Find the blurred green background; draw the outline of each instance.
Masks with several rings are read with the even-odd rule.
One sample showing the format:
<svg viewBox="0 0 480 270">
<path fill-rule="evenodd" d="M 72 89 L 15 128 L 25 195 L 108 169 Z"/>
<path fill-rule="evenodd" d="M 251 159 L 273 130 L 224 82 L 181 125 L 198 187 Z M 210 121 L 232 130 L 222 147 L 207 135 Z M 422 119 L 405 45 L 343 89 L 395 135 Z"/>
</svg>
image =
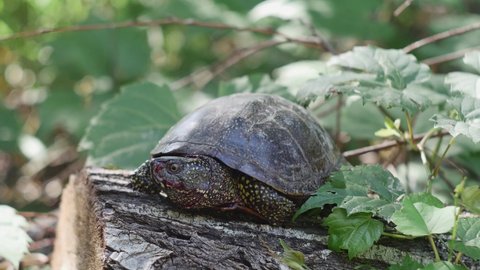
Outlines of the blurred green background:
<svg viewBox="0 0 480 270">
<path fill-rule="evenodd" d="M 90 119 L 99 111 L 101 104 L 115 95 L 123 85 L 138 81 L 146 81 L 173 86 L 180 84 L 178 80 L 228 57 L 238 49 L 254 45 L 271 37 L 254 33 L 176 25 L 77 32 L 61 32 L 0 42 L 0 120 L 0 204 L 8 204 L 24 211 L 47 211 L 56 207 L 63 187 L 69 175 L 84 167 L 85 154 L 77 152 L 77 145 L 84 134 Z M 397 18 L 392 13 L 404 1 L 390 0 L 324 0 L 296 1 L 292 0 L 264 1 L 165 0 L 161 1 L 145 0 L 136 1 L 122 0 L 110 1 L 34 0 L 0 1 L 0 38 L 20 32 L 74 25 L 100 24 L 113 22 L 154 20 L 171 17 L 221 23 L 244 27 L 271 28 L 292 36 L 310 36 L 318 34 L 329 42 L 337 52 L 343 52 L 357 45 L 371 44 L 386 48 L 401 48 L 423 37 L 480 20 L 480 0 L 429 0 L 415 1 Z M 194 83 L 184 85 L 174 93 L 181 112 L 187 112 L 210 97 L 218 95 L 219 82 L 246 75 L 258 74 L 271 76 L 273 80 L 294 88 L 306 79 L 316 75 L 311 61 L 328 59 L 331 53 L 297 44 L 288 44 L 266 49 L 238 63 L 200 89 Z M 383 123 L 382 115 L 365 107 L 359 115 L 352 105 L 345 113 L 344 125 L 350 138 L 371 142 L 374 133 Z M 479 45 L 478 32 L 472 32 L 423 47 L 413 52 L 420 60 Z M 443 73 L 464 67 L 461 60 L 431 66 L 433 71 Z M 470 162 L 480 156 L 468 153 L 462 158 Z M 473 172 L 480 176 L 479 169 L 472 165 Z"/>
</svg>

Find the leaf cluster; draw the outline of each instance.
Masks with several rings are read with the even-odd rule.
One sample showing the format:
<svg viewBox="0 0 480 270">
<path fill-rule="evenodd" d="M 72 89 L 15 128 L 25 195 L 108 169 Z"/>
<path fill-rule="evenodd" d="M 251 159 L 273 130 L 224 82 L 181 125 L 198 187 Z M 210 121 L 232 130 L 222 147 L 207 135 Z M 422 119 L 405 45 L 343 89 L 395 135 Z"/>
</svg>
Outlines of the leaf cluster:
<svg viewBox="0 0 480 270">
<path fill-rule="evenodd" d="M 382 235 L 401 238 L 430 237 L 440 234 L 452 234 L 453 249 L 466 255 L 475 260 L 480 260 L 479 252 L 480 246 L 480 217 L 459 218 L 462 207 L 454 206 L 446 206 L 436 197 L 428 193 L 414 193 L 406 195 L 400 184 L 399 180 L 390 173 L 377 165 L 345 167 L 331 175 L 328 181 L 300 208 L 295 217 L 316 208 L 323 208 L 326 204 L 336 205 L 333 211 L 324 221 L 324 225 L 328 227 L 329 237 L 329 247 L 336 251 L 347 250 L 350 258 L 355 257 L 371 248 L 375 242 L 379 240 Z M 462 198 L 460 204 L 473 213 L 480 213 L 472 204 L 477 204 L 480 199 L 480 190 L 477 185 L 463 189 L 458 196 Z M 456 229 L 456 236 L 452 233 Z M 406 261 L 403 265 L 409 265 Z"/>
<path fill-rule="evenodd" d="M 331 175 L 328 181 L 299 209 L 294 218 L 315 208 L 322 208 L 326 205 L 335 205 L 333 212 L 323 221 L 329 232 L 329 246 L 335 250 L 347 250 L 350 257 L 354 257 L 369 249 L 382 235 L 401 238 L 425 237 L 429 239 L 436 256 L 437 265 L 428 265 L 424 268 L 458 266 L 450 259 L 442 264 L 433 239 L 437 234 L 449 234 L 452 239 L 450 245 L 450 254 L 455 250 L 459 255 L 464 254 L 475 260 L 479 260 L 478 251 L 478 218 L 460 218 L 462 211 L 466 210 L 478 214 L 479 186 L 473 186 L 457 188 L 455 205 L 446 206 L 428 190 L 424 192 L 407 194 L 397 178 L 379 166 L 357 166 L 344 168 Z M 306 84 L 297 94 L 298 99 L 306 105 L 320 97 L 325 99 L 335 95 L 360 97 L 364 103 L 371 103 L 382 108 L 399 108 L 406 113 L 407 132 L 400 124 L 400 119 L 393 120 L 387 114 L 385 118 L 385 128 L 378 130 L 375 135 L 386 138 L 392 137 L 400 141 L 407 141 L 413 150 L 420 151 L 426 167 L 430 172 L 430 180 L 438 175 L 439 165 L 456 137 L 461 134 L 475 142 L 480 141 L 480 124 L 479 75 L 462 72 L 454 72 L 446 75 L 445 84 L 451 86 L 447 106 L 443 105 L 447 98 L 436 104 L 440 112 L 432 115 L 433 126 L 428 134 L 432 134 L 438 129 L 443 128 L 453 136 L 441 157 L 437 157 L 435 153 L 428 158 L 422 144 L 417 144 L 413 139 L 412 117 L 433 104 L 429 97 L 435 89 L 425 83 L 429 78 L 430 72 L 428 67 L 417 62 L 414 57 L 399 50 L 388 50 L 371 47 L 356 47 L 351 51 L 332 57 L 327 63 L 331 68 Z M 464 62 L 479 72 L 480 53 L 476 52 L 465 55 Z M 405 261 L 401 267 L 411 264 Z M 432 163 L 432 158 L 438 162 Z"/>
<path fill-rule="evenodd" d="M 457 192 L 458 200 L 456 205 L 445 206 L 437 197 L 428 192 L 407 193 L 397 177 L 377 165 L 344 166 L 337 172 L 309 198 L 296 214 L 294 218 L 311 210 L 329 205 L 335 205 L 333 212 L 323 221 L 329 232 L 329 247 L 335 251 L 346 250 L 350 258 L 358 256 L 369 249 L 382 235 L 403 238 L 425 237 L 431 240 L 438 234 L 450 234 L 452 238 L 451 250 L 478 260 L 478 235 L 472 234 L 477 228 L 477 219 L 460 218 L 460 213 L 465 210 L 478 213 L 480 192 L 477 186 L 466 187 Z M 308 82 L 297 94 L 297 98 L 307 103 L 319 97 L 327 98 L 332 95 L 359 96 L 364 102 L 385 108 L 398 108 L 405 111 L 408 130 L 404 130 L 399 119 L 385 118 L 385 128 L 375 132 L 379 137 L 393 137 L 400 141 L 407 141 L 414 150 L 423 151 L 412 138 L 411 118 L 432 104 L 429 95 L 435 90 L 425 83 L 431 77 L 428 67 L 417 62 L 415 58 L 399 50 L 388 50 L 372 47 L 356 47 L 351 51 L 334 57 L 327 63 L 331 67 L 317 79 Z M 92 122 L 89 131 L 82 141 L 83 149 L 90 149 L 90 162 L 99 165 L 116 164 L 127 167 L 129 160 L 139 159 L 152 148 L 156 138 L 163 133 L 178 119 L 180 114 L 174 105 L 175 101 L 168 88 L 148 83 L 129 85 L 114 99 L 103 107 L 102 111 Z M 462 97 L 452 85 L 452 95 L 456 95 L 462 100 L 448 117 L 437 114 L 432 117 L 431 131 L 435 132 L 437 128 L 444 128 L 453 136 L 464 134 L 476 143 L 478 132 L 474 129 L 479 117 L 480 104 L 475 97 Z M 219 96 L 242 92 L 258 92 L 282 95 L 294 100 L 291 89 L 262 75 L 250 75 L 219 84 Z M 289 250 L 287 257 L 295 257 L 289 264 L 301 265 L 296 255 Z M 428 166 L 433 177 L 439 172 L 434 164 Z M 445 155 L 431 157 L 439 163 Z M 435 244 L 431 244 L 438 261 L 439 259 Z M 170 100 L 161 105 L 152 100 Z M 133 138 L 138 138 L 134 144 L 124 142 Z M 129 119 L 119 127 L 120 119 Z M 452 128 L 445 124 L 447 117 Z M 446 264 L 454 263 L 448 260 Z"/>
<path fill-rule="evenodd" d="M 447 114 L 435 114 L 432 118 L 435 124 L 435 127 L 442 128 L 448 131 L 451 135 L 455 137 L 461 134 L 470 138 L 476 143 L 480 142 L 480 74 L 480 66 L 479 62 L 480 56 L 480 51 L 477 52 L 467 53 L 464 58 L 465 63 L 473 67 L 478 74 L 462 72 L 453 72 L 448 74 L 445 79 L 445 82 L 450 85 L 452 92 L 459 94 L 449 101 L 450 107 Z"/>
<path fill-rule="evenodd" d="M 370 102 L 388 108 L 397 107 L 410 112 L 415 112 L 427 108 L 431 103 L 428 95 L 430 91 L 420 84 L 429 79 L 430 73 L 428 66 L 417 62 L 415 57 L 400 50 L 374 48 L 376 47 L 355 47 L 353 50 L 333 57 L 326 63 L 333 68 L 318 78 L 310 81 L 298 94 L 298 98 L 302 103 L 307 104 L 319 97 L 328 97 L 334 94 L 340 94 L 349 96 L 356 95 L 362 98 L 363 102 Z"/>
<path fill-rule="evenodd" d="M 88 4 L 69 1 L 5 1 L 1 4 L 0 35 L 5 35 L 48 27 L 100 24 L 170 17 L 274 29 L 289 35 L 317 38 L 317 30 L 341 51 L 348 52 L 334 56 L 327 62 L 307 59 L 325 59 L 328 53 L 290 44 L 269 48 L 235 64 L 199 91 L 185 87 L 173 93 L 165 86 L 137 82 L 145 79 L 167 85 L 186 81 L 194 87 L 198 69 L 208 72 L 232 59 L 235 53 L 272 37 L 243 32 L 176 25 L 77 32 L 61 32 L 2 43 L 0 72 L 6 76 L 0 81 L 1 102 L 0 107 L 0 154 L 7 157 L 7 174 L 0 173 L 0 182 L 15 182 L 11 175 L 27 176 L 18 169 L 30 163 L 49 163 L 48 158 L 67 148 L 76 148 L 81 138 L 80 149 L 88 151 L 88 160 L 90 165 L 134 168 L 148 157 L 148 153 L 165 131 L 184 114 L 214 97 L 240 92 L 260 92 L 280 95 L 305 104 L 321 100 L 311 107 L 313 113 L 321 115 L 317 108 L 338 112 L 342 121 L 337 122 L 331 114 L 321 119 L 323 126 L 348 135 L 347 149 L 382 138 L 394 139 L 401 145 L 406 143 L 413 154 L 421 153 L 428 177 L 412 169 L 421 162 L 414 157 L 405 163 L 410 174 L 429 184 L 435 182 L 433 189 L 442 187 L 441 177 L 459 179 L 464 175 L 443 164 L 444 158 L 449 158 L 468 170 L 468 178 L 479 178 L 480 149 L 469 142 L 479 142 L 479 52 L 468 53 L 463 61 L 471 70 L 444 75 L 431 73 L 427 66 L 415 60 L 449 53 L 458 48 L 478 46 L 477 32 L 450 39 L 416 50 L 416 57 L 400 50 L 376 48 L 372 46 L 351 48 L 352 40 L 356 45 L 368 43 L 397 48 L 415 41 L 419 34 L 439 32 L 478 21 L 474 7 L 461 1 L 438 0 L 414 1 L 404 15 L 392 19 L 392 1 L 365 0 L 325 1 L 320 5 L 315 1 L 281 1 L 289 12 L 278 12 L 278 1 L 223 1 L 217 0 L 191 1 L 116 1 L 100 0 Z M 387 173 L 366 168 L 345 170 L 345 175 L 339 175 L 324 187 L 321 194 L 301 211 L 336 203 L 339 210 L 334 211 L 350 231 L 376 228 L 377 221 L 402 220 L 406 216 L 415 214 L 421 225 L 414 234 L 434 233 L 441 229 L 429 224 L 429 220 L 443 216 L 447 211 L 434 199 L 414 200 L 415 194 L 408 194 L 396 186 L 391 194 L 381 189 L 381 185 L 391 185 L 395 183 Z M 445 143 L 440 139 L 434 141 L 427 137 L 420 146 L 412 140 L 413 132 L 428 132 L 435 135 L 437 129 L 443 129 L 459 140 L 446 155 L 437 155 Z M 474 258 L 476 242 L 458 218 L 455 241 L 451 247 Z M 459 191 L 455 207 L 478 213 L 478 186 L 470 185 Z M 370 239 L 357 239 L 361 245 L 354 248 L 350 255 L 359 254 L 378 235 L 374 233 Z M 456 62 L 440 66 L 438 70 L 459 69 Z M 0 185 L 0 194 L 11 193 L 8 185 Z M 364 225 L 358 226 L 348 221 L 351 216 Z M 431 10 L 448 12 L 441 16 L 433 16 Z M 298 92 L 298 84 L 312 78 Z M 339 100 L 337 110 L 327 108 Z M 413 24 L 418 32 L 410 36 Z M 410 200 L 412 204 L 404 207 L 404 200 Z M 422 216 L 432 211 L 430 219 Z M 29 204 L 25 198 L 20 204 Z M 338 248 L 349 250 L 347 245 Z"/>
<path fill-rule="evenodd" d="M 98 115 L 92 119 L 88 130 L 79 145 L 79 150 L 89 150 L 89 158 L 88 163 L 99 166 L 130 167 L 133 161 L 140 161 L 149 158 L 145 154 L 149 152 L 155 145 L 158 139 L 175 123 L 181 118 L 177 106 L 169 87 L 161 87 L 151 83 L 136 83 L 122 89 L 121 94 L 112 99 L 104 105 Z"/>
</svg>

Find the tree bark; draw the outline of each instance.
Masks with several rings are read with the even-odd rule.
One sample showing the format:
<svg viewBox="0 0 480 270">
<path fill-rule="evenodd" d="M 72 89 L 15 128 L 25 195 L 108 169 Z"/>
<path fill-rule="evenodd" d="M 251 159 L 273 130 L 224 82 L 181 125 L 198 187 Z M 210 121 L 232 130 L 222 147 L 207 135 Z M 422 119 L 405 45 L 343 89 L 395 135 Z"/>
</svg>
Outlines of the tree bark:
<svg viewBox="0 0 480 270">
<path fill-rule="evenodd" d="M 371 249 L 358 258 L 350 260 L 345 252 L 333 252 L 327 248 L 327 232 L 319 226 L 304 227 L 278 227 L 257 223 L 239 213 L 217 213 L 213 211 L 189 211 L 178 209 L 162 198 L 133 191 L 128 185 L 131 172 L 91 168 L 71 177 L 63 193 L 55 249 L 52 261 L 53 269 L 289 269 L 282 261 L 282 249 L 279 243 L 280 238 L 292 248 L 302 252 L 305 256 L 306 265 L 312 269 L 353 269 L 361 265 L 368 265 L 383 269 L 392 263 L 399 262 L 407 253 L 416 260 L 428 263 L 434 257 L 427 242 L 421 239 L 415 240 L 394 240 L 390 238 L 382 239 Z"/>
</svg>

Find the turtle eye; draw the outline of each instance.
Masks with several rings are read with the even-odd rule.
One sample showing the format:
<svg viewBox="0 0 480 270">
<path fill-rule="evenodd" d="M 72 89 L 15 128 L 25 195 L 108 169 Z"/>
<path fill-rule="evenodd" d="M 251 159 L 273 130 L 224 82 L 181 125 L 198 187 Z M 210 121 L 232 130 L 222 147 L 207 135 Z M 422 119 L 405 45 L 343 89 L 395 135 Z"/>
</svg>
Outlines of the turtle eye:
<svg viewBox="0 0 480 270">
<path fill-rule="evenodd" d="M 181 165 L 177 163 L 170 163 L 167 168 L 169 172 L 174 174 L 179 172 L 181 169 Z"/>
</svg>

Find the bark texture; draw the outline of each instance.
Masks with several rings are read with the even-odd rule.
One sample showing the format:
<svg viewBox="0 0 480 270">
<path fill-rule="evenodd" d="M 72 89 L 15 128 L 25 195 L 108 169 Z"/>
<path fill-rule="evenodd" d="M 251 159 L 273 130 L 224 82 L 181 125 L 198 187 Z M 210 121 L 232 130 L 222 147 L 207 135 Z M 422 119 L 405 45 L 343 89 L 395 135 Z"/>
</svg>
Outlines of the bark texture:
<svg viewBox="0 0 480 270">
<path fill-rule="evenodd" d="M 282 262 L 281 255 L 283 250 L 278 241 L 283 239 L 288 245 L 304 254 L 307 266 L 313 269 L 353 269 L 361 265 L 371 265 L 383 270 L 391 263 L 399 262 L 408 253 L 416 260 L 427 262 L 433 257 L 427 243 L 422 240 L 395 241 L 389 238 L 381 241 L 358 259 L 349 260 L 346 253 L 328 251 L 326 232 L 317 226 L 289 228 L 271 226 L 253 222 L 241 214 L 233 213 L 189 212 L 178 209 L 161 198 L 133 191 L 128 185 L 130 172 L 89 168 L 76 175 L 72 176 L 63 194 L 55 249 L 52 261 L 53 269 L 289 269 Z"/>
</svg>

